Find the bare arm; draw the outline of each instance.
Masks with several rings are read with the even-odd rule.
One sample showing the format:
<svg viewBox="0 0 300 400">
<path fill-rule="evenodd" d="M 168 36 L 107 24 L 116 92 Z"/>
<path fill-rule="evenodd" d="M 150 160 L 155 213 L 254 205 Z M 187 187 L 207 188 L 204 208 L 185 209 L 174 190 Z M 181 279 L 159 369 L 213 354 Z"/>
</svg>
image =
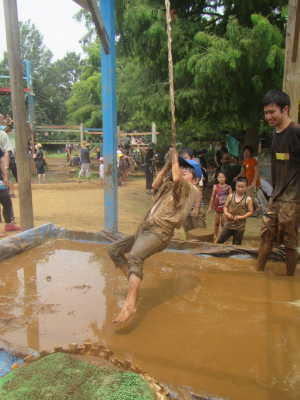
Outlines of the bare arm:
<svg viewBox="0 0 300 400">
<path fill-rule="evenodd" d="M 232 198 L 232 194 L 231 194 L 227 197 L 224 207 L 224 215 L 225 215 L 227 219 L 232 220 L 234 219 L 234 216 L 229 212 L 228 207 L 230 202 Z"/>
<path fill-rule="evenodd" d="M 170 154 L 163 168 L 159 171 L 152 185 L 152 187 L 154 190 L 158 190 L 161 185 L 163 181 L 163 180 L 170 170 L 172 165 L 171 163 Z"/>
<path fill-rule="evenodd" d="M 177 182 L 181 180 L 181 175 L 179 163 L 178 156 L 178 154 L 175 148 L 173 148 L 171 152 L 172 166 L 172 176 L 173 182 Z"/>
<path fill-rule="evenodd" d="M 212 193 L 211 198 L 209 204 L 208 210 L 206 211 L 210 212 L 212 209 L 212 207 L 213 203 L 216 190 L 216 184 L 215 186 L 214 184 Z"/>
<path fill-rule="evenodd" d="M 198 189 L 195 198 L 195 204 L 193 209 L 190 215 L 194 217 L 198 216 L 199 214 L 200 206 L 201 208 L 201 203 L 203 195 L 202 196 L 202 191 Z"/>
</svg>

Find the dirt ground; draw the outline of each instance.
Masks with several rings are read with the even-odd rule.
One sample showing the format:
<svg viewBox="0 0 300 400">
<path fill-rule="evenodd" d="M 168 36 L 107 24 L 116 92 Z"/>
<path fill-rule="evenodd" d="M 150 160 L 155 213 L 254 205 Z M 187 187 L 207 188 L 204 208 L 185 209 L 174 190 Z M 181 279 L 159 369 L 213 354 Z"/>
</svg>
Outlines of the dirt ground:
<svg viewBox="0 0 300 400">
<path fill-rule="evenodd" d="M 46 176 L 46 183 L 38 184 L 34 176 L 32 185 L 35 222 L 35 227 L 50 222 L 69 229 L 96 232 L 102 230 L 104 225 L 103 190 L 100 180 L 97 177 L 97 167 L 95 164 L 91 179 L 78 179 L 78 174 L 76 169 L 66 167 L 64 158 L 49 158 L 47 161 L 49 169 Z M 119 200 L 119 231 L 129 234 L 134 232 L 148 209 L 152 203 L 152 198 L 146 193 L 145 186 L 145 180 L 142 174 L 138 174 L 134 176 L 130 176 L 124 186 L 120 187 L 118 192 Z M 260 218 L 250 218 L 247 223 L 246 233 L 244 243 L 251 245 L 257 245 L 257 240 L 259 236 L 260 222 Z M 199 230 L 199 233 L 208 234 L 213 231 L 213 215 L 208 215 L 207 228 Z M 19 207 L 18 198 L 13 199 L 15 213 L 18 223 L 19 211 Z M 178 231 L 175 235 L 183 240 L 184 236 L 182 231 Z"/>
</svg>

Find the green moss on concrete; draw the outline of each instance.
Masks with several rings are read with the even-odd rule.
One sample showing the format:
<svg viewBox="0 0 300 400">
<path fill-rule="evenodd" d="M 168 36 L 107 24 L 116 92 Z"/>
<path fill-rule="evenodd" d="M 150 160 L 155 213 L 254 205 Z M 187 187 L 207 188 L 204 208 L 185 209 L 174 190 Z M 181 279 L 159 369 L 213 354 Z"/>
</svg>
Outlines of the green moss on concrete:
<svg viewBox="0 0 300 400">
<path fill-rule="evenodd" d="M 0 399 L 7 400 L 104 400 L 154 400 L 156 396 L 150 388 L 147 382 L 141 377 L 134 373 L 111 370 L 107 368 L 100 368 L 82 361 L 73 359 L 71 356 L 61 353 L 57 353 L 48 356 L 25 367 L 15 370 L 0 380 Z"/>
</svg>

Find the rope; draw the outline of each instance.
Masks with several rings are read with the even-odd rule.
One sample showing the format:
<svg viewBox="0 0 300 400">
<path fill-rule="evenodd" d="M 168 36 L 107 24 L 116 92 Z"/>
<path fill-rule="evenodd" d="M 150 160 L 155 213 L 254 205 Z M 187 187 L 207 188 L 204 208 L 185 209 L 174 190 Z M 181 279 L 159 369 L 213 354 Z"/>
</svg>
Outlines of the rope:
<svg viewBox="0 0 300 400">
<path fill-rule="evenodd" d="M 174 75 L 172 49 L 172 40 L 171 19 L 170 4 L 170 0 L 165 0 L 166 10 L 166 22 L 167 26 L 168 46 L 168 59 L 169 81 L 170 98 L 171 118 L 171 142 L 173 147 L 176 147 L 176 125 L 175 104 L 175 100 L 174 79 Z"/>
</svg>

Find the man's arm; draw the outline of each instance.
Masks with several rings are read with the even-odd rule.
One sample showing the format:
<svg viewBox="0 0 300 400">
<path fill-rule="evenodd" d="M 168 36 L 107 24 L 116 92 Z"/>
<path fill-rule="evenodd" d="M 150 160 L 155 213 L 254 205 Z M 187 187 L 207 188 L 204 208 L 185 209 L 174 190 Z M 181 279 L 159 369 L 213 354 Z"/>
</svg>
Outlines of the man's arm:
<svg viewBox="0 0 300 400">
<path fill-rule="evenodd" d="M 229 195 L 226 200 L 224 207 L 224 215 L 225 215 L 227 219 L 232 220 L 234 219 L 234 216 L 229 212 L 228 207 L 230 202 L 232 198 L 232 195 Z"/>
<path fill-rule="evenodd" d="M 158 190 L 162 183 L 165 177 L 168 173 L 170 170 L 172 165 L 171 162 L 170 153 L 166 160 L 164 167 L 159 171 L 156 177 L 153 182 L 152 187 L 154 190 Z"/>
<path fill-rule="evenodd" d="M 195 203 L 190 215 L 194 217 L 196 217 L 200 214 L 199 213 L 201 206 L 202 199 L 203 195 L 202 196 L 202 191 L 198 189 L 196 194 L 195 197 Z"/>
<path fill-rule="evenodd" d="M 172 166 L 172 176 L 173 182 L 177 182 L 181 180 L 181 174 L 178 157 L 178 154 L 175 148 L 173 148 L 171 152 Z"/>
<path fill-rule="evenodd" d="M 213 185 L 213 189 L 211 197 L 208 208 L 207 212 L 210 212 L 212 209 L 214 199 L 216 190 L 216 185 Z"/>
</svg>

